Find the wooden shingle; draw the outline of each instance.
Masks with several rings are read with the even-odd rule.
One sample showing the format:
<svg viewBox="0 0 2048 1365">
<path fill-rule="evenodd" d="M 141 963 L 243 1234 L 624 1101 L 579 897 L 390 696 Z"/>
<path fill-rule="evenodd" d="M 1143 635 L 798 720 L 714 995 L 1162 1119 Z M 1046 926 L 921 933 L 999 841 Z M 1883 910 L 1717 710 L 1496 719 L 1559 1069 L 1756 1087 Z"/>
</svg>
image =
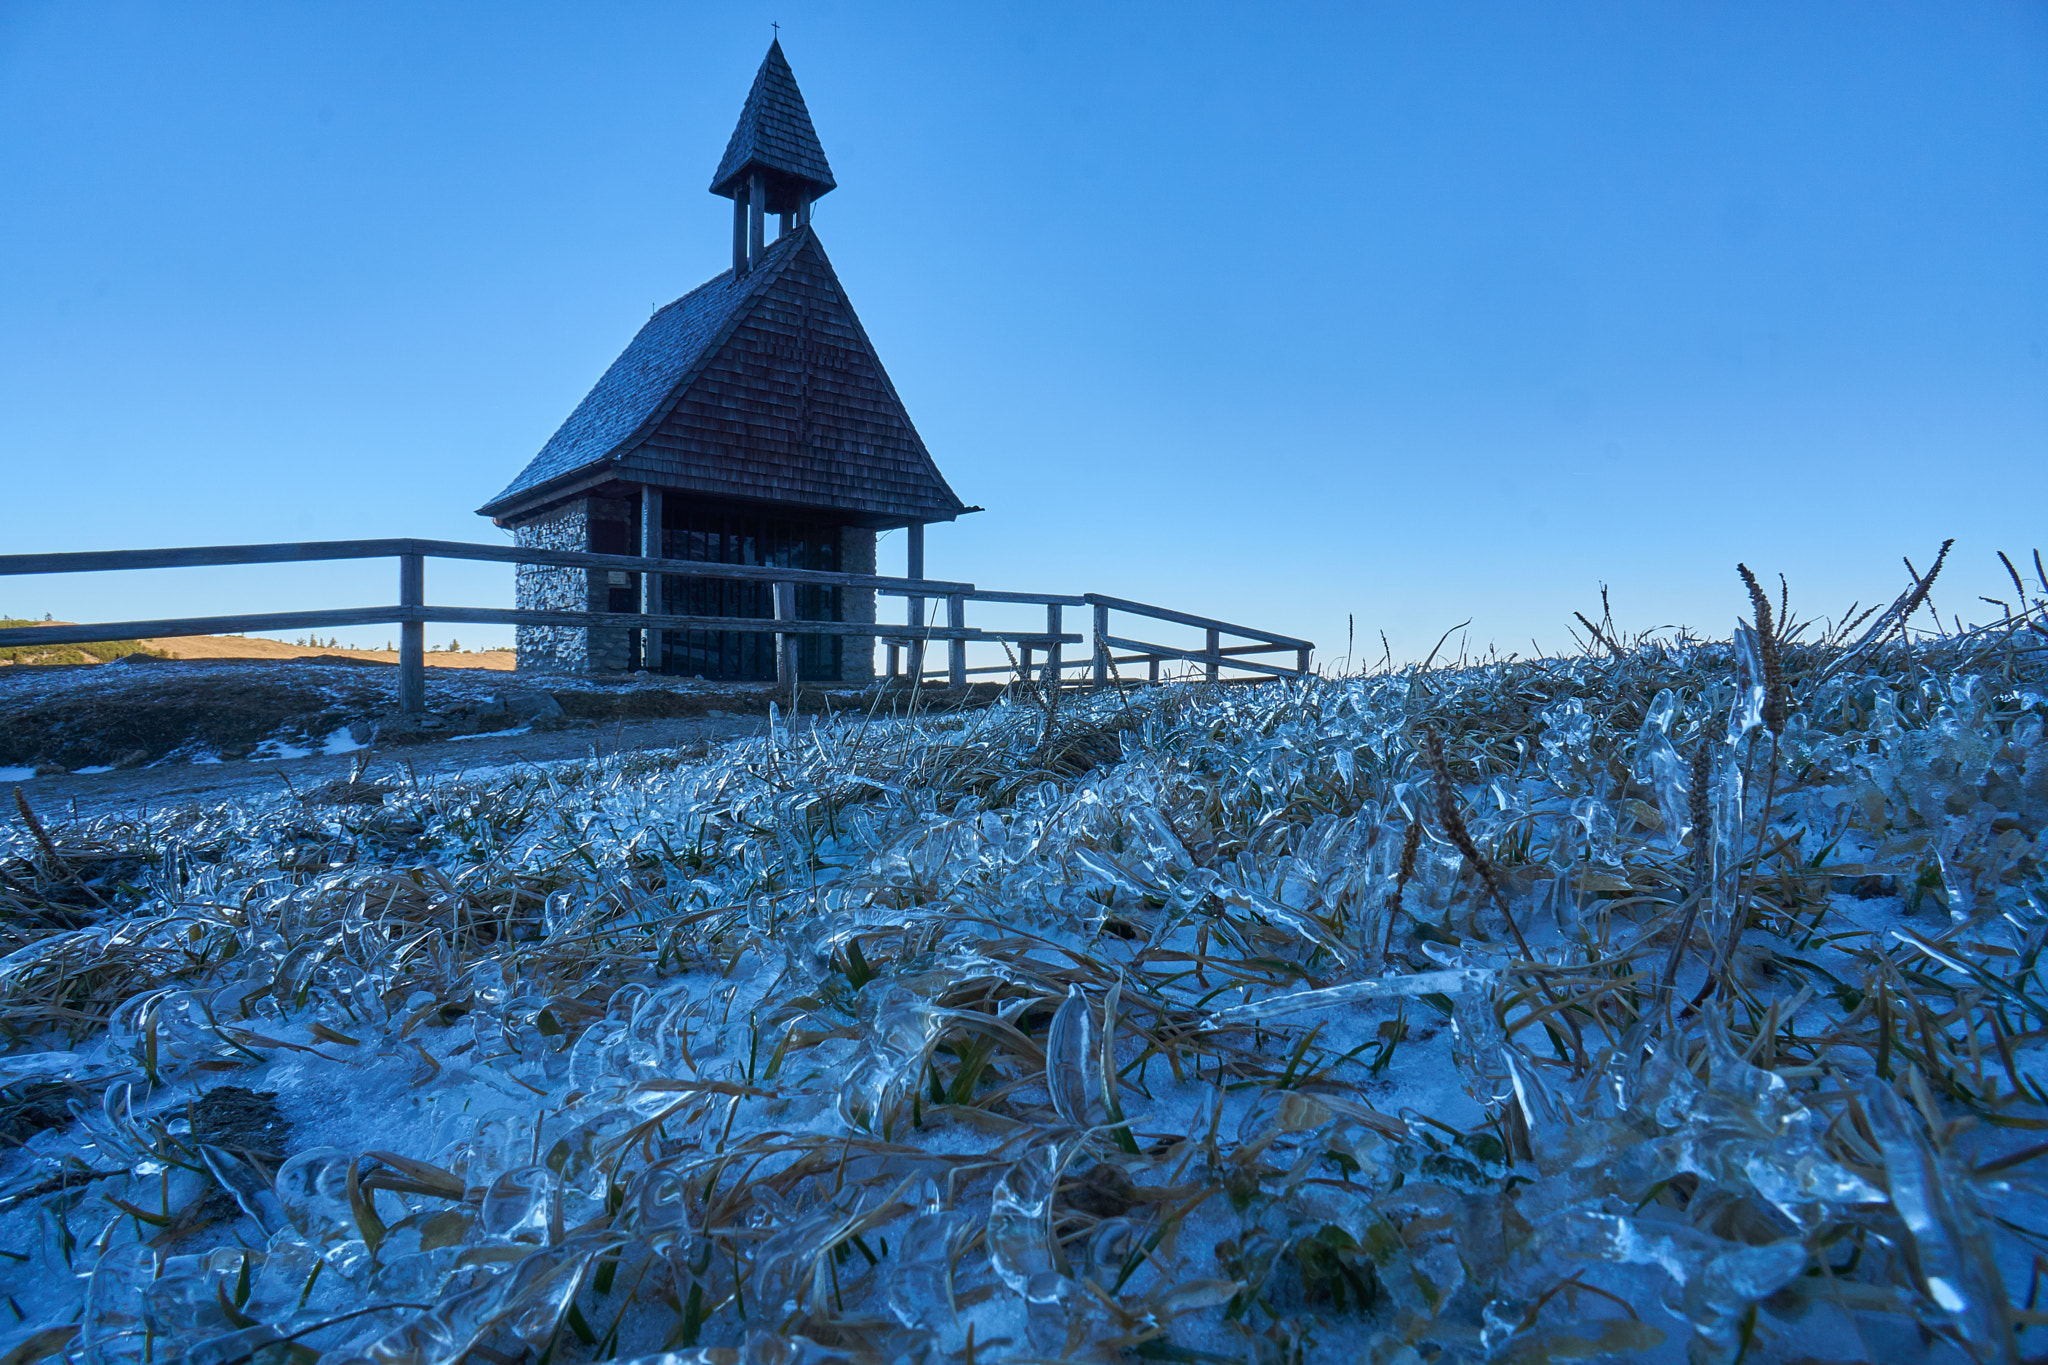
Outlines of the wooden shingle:
<svg viewBox="0 0 2048 1365">
<path fill-rule="evenodd" d="M 850 304 L 814 229 L 802 226 L 772 244 L 760 266 L 737 278 L 725 273 L 656 313 L 527 468 L 479 511 L 501 521 L 514 520 L 599 475 L 722 499 L 774 502 L 851 514 L 849 520 L 877 527 L 956 518 L 966 509 L 935 466 Z"/>
</svg>

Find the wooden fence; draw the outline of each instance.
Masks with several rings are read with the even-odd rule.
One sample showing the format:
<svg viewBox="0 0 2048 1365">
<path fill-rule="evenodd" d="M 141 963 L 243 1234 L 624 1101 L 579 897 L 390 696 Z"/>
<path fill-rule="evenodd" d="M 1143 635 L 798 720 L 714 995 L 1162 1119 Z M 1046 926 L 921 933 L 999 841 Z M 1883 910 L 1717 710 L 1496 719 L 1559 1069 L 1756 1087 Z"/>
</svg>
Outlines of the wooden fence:
<svg viewBox="0 0 2048 1365">
<path fill-rule="evenodd" d="M 397 604 L 323 610 L 0 629 L 0 646 L 56 644 L 384 624 L 400 626 L 399 699 L 401 711 L 415 714 L 425 709 L 424 628 L 426 622 L 630 629 L 774 633 L 779 681 L 794 683 L 797 639 L 806 634 L 881 638 L 888 646 L 888 677 L 902 677 L 902 654 L 908 653 L 907 676 L 962 685 L 971 674 L 1014 672 L 1013 665 L 968 669 L 966 644 L 984 642 L 1018 646 L 1020 667 L 1032 676 L 1067 681 L 1063 647 L 1085 637 L 1064 631 L 1064 610 L 1089 606 L 1093 617 L 1092 681 L 1103 685 L 1121 664 L 1143 663 L 1156 681 L 1162 661 L 1199 663 L 1214 682 L 1225 668 L 1265 675 L 1294 676 L 1308 671 L 1311 642 L 1116 598 L 986 591 L 967 583 L 407 538 L 381 539 L 0 556 L 0 576 L 381 558 L 398 559 Z M 771 584 L 772 619 L 443 606 L 426 603 L 424 561 L 429 558 L 511 563 Z M 795 616 L 795 589 L 800 584 L 871 591 L 908 600 L 904 624 L 802 620 Z M 1205 647 L 1190 649 L 1147 643 L 1110 633 L 1112 611 L 1205 630 Z M 1043 606 L 1048 614 L 1045 631 L 984 630 L 966 625 L 966 602 Z M 925 672 L 926 645 L 936 640 L 948 645 L 944 673 Z M 1293 668 L 1246 659 L 1245 655 L 1294 653 Z M 943 627 L 927 619 L 926 605 L 943 599 L 947 612 Z M 1250 642 L 1224 648 L 1225 635 Z"/>
</svg>

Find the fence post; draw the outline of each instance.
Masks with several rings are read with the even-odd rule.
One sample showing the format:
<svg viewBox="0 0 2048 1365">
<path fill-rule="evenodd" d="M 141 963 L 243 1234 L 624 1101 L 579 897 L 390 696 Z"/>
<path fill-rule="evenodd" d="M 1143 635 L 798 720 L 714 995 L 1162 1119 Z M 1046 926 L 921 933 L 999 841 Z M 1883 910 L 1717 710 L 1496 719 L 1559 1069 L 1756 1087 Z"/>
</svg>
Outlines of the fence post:
<svg viewBox="0 0 2048 1365">
<path fill-rule="evenodd" d="M 398 690 L 399 710 L 406 715 L 419 715 L 425 711 L 424 638 L 424 622 L 415 616 L 409 616 L 400 623 L 400 637 Z M 424 556 L 414 553 L 399 555 L 399 595 L 401 607 L 415 610 L 424 606 Z"/>
<path fill-rule="evenodd" d="M 948 640 L 948 684 L 953 687 L 963 687 L 966 681 L 965 639 L 957 636 Z M 948 598 L 948 627 L 956 631 L 965 629 L 965 597 L 951 594 Z"/>
<path fill-rule="evenodd" d="M 1109 650 L 1106 641 L 1109 611 L 1108 606 L 1096 603 L 1093 612 L 1093 644 L 1094 648 L 1093 671 L 1094 684 L 1098 687 L 1106 685 L 1108 680 Z"/>
<path fill-rule="evenodd" d="M 794 695 L 799 679 L 797 649 L 801 637 L 795 634 L 778 632 L 776 636 L 776 668 L 778 685 L 789 690 Z M 772 585 L 772 595 L 775 619 L 779 621 L 795 620 L 795 583 L 777 582 Z"/>
<path fill-rule="evenodd" d="M 1206 631 L 1207 681 L 1214 683 L 1219 681 L 1220 673 L 1220 631 L 1212 626 Z"/>
<path fill-rule="evenodd" d="M 640 502 L 641 538 L 639 553 L 644 558 L 662 558 L 663 492 L 651 486 L 642 485 Z M 655 628 L 646 628 L 642 630 L 641 663 L 643 670 L 659 674 L 663 671 L 665 632 Z M 664 580 L 661 575 L 644 571 L 641 576 L 640 610 L 644 615 L 666 615 L 662 589 Z"/>
<path fill-rule="evenodd" d="M 900 675 L 900 643 L 894 639 L 889 639 L 886 645 L 886 677 L 893 681 Z"/>
<path fill-rule="evenodd" d="M 1055 603 L 1047 605 L 1047 621 L 1048 633 L 1052 638 L 1045 652 L 1053 686 L 1058 688 L 1062 681 L 1062 646 L 1058 637 L 1062 634 L 1063 607 L 1059 604 Z"/>
<path fill-rule="evenodd" d="M 918 629 L 920 634 L 913 636 L 908 643 L 908 673 L 913 681 L 921 681 L 925 665 L 924 612 L 924 598 L 910 596 L 906 601 L 906 623 Z M 924 525 L 913 521 L 906 529 L 906 579 L 921 579 L 925 576 L 924 563 Z"/>
<path fill-rule="evenodd" d="M 1296 651 L 1297 655 L 1297 671 L 1304 676 L 1309 672 L 1310 664 L 1310 648 L 1301 648 Z"/>
</svg>

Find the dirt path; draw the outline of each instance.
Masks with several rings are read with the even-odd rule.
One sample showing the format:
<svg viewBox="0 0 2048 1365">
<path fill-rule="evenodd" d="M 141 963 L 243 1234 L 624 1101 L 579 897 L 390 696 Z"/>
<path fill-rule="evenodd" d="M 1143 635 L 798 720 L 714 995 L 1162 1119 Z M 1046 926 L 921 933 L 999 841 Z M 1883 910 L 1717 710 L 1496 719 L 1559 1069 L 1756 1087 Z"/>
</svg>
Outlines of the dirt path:
<svg viewBox="0 0 2048 1365">
<path fill-rule="evenodd" d="M 36 778 L 19 783 L 27 799 L 46 821 L 67 821 L 282 792 L 289 787 L 302 793 L 352 772 L 357 753 L 274 760 L 179 764 L 97 774 L 63 774 Z M 523 762 L 549 762 L 626 751 L 666 749 L 762 734 L 766 728 L 766 718 L 751 716 L 616 722 L 543 733 L 484 735 L 379 751 L 372 758 L 367 777 L 404 780 L 410 770 L 423 777 Z"/>
</svg>

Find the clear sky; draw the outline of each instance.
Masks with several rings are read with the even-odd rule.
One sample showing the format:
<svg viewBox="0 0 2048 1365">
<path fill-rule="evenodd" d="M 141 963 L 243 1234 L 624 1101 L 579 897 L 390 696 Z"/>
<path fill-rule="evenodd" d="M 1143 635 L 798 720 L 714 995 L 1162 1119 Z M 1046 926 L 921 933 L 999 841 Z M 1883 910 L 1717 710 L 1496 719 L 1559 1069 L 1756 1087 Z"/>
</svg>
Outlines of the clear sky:
<svg viewBox="0 0 2048 1365">
<path fill-rule="evenodd" d="M 1970 616 L 2003 582 L 1992 552 L 2048 545 L 2048 6 L 2041 3 L 1591 3 L 822 5 L 810 3 L 132 3 L 0 0 L 0 539 L 6 552 L 385 535 L 502 539 L 473 509 L 519 471 L 650 313 L 728 262 L 729 205 L 704 191 L 776 21 L 841 187 L 818 205 L 817 229 L 927 443 L 961 497 L 989 511 L 931 531 L 929 572 L 994 588 L 1110 592 L 1310 636 L 1341 661 L 1347 620 L 1409 659 L 1468 616 L 1473 646 L 1552 647 L 1607 583 L 1624 628 L 1683 622 L 1723 635 L 1744 601 L 1733 563 L 1787 576 L 1806 613 L 1891 595 L 1945 536 L 1959 541 L 1937 605 Z M 385 564 L 0 581 L 0 612 L 90 620 L 391 601 Z M 429 600 L 509 605 L 508 574 L 432 564 Z"/>
</svg>

